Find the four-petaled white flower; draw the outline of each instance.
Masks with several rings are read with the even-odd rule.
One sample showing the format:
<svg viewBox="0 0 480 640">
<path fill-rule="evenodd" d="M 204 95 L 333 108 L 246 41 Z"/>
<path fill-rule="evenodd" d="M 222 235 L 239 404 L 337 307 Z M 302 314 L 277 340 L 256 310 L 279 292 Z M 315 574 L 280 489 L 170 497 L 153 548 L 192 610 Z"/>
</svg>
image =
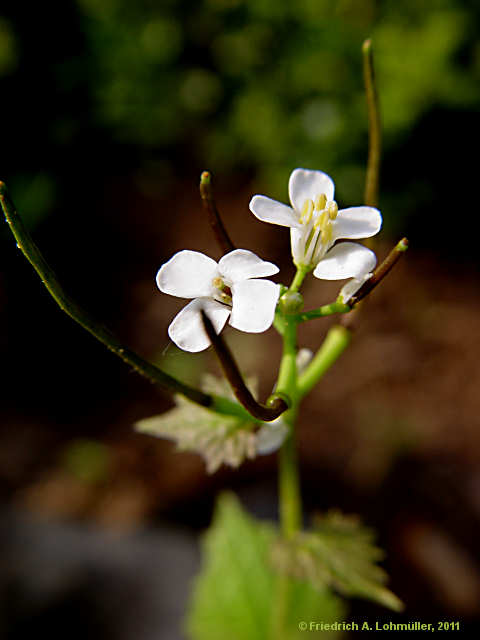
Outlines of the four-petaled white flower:
<svg viewBox="0 0 480 640">
<path fill-rule="evenodd" d="M 375 254 L 363 245 L 350 242 L 334 243 L 340 239 L 358 239 L 371 237 L 380 231 L 382 220 L 380 213 L 377 209 L 367 206 L 353 207 L 341 210 L 333 199 L 334 195 L 334 182 L 325 172 L 302 169 L 293 170 L 289 180 L 289 194 L 291 207 L 261 195 L 255 195 L 250 202 L 250 209 L 257 218 L 263 221 L 283 226 L 290 227 L 292 255 L 296 266 L 314 270 L 313 275 L 320 279 L 335 280 L 354 278 L 342 291 L 341 297 L 346 302 L 371 274 L 376 262 Z"/>
<path fill-rule="evenodd" d="M 157 273 L 156 282 L 162 292 L 175 296 L 194 300 L 179 312 L 170 325 L 168 331 L 170 337 L 177 346 L 186 351 L 197 352 L 207 348 L 210 342 L 204 330 L 200 312 L 202 308 L 211 321 L 217 333 L 220 333 L 230 316 L 229 324 L 242 331 L 259 334 L 269 328 L 273 321 L 280 290 L 280 286 L 270 281 L 256 279 L 278 273 L 278 267 L 272 263 L 263 261 L 249 250 L 237 249 L 223 256 L 218 263 L 204 254 L 195 251 L 185 250 L 176 253 Z"/>
</svg>

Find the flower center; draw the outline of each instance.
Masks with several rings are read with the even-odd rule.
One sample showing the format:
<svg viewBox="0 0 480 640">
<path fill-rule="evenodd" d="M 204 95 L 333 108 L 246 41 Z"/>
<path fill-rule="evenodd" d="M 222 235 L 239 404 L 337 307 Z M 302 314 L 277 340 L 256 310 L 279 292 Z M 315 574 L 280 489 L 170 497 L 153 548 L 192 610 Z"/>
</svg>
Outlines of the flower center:
<svg viewBox="0 0 480 640">
<path fill-rule="evenodd" d="M 313 231 L 319 230 L 321 235 L 321 241 L 325 244 L 331 242 L 333 235 L 333 228 L 332 221 L 335 220 L 338 214 L 338 206 L 336 202 L 327 200 L 326 194 L 322 193 L 317 195 L 314 201 L 308 198 L 304 201 L 299 220 L 301 224 L 308 226 L 313 220 Z"/>
<path fill-rule="evenodd" d="M 212 281 L 212 285 L 216 290 L 214 294 L 214 298 L 221 302 L 225 304 L 232 305 L 232 294 L 231 290 L 224 282 L 220 277 L 215 277 Z"/>
</svg>

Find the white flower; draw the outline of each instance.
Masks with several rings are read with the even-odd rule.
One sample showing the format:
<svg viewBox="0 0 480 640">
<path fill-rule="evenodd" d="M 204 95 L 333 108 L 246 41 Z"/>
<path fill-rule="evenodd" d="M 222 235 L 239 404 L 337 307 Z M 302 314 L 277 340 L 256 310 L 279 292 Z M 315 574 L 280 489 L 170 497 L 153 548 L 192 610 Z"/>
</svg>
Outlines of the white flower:
<svg viewBox="0 0 480 640">
<path fill-rule="evenodd" d="M 279 270 L 276 265 L 264 261 L 248 250 L 238 249 L 223 256 L 217 264 L 214 260 L 199 252 L 184 250 L 177 253 L 161 267 L 156 276 L 157 285 L 162 292 L 182 298 L 194 298 L 191 302 L 179 312 L 170 325 L 168 331 L 170 337 L 177 346 L 186 351 L 197 352 L 207 348 L 210 342 L 204 330 L 200 312 L 202 308 L 211 321 L 217 333 L 220 333 L 230 316 L 229 324 L 242 331 L 253 333 L 263 332 L 272 325 L 280 288 L 278 284 L 257 278 L 276 274 Z"/>
<path fill-rule="evenodd" d="M 339 210 L 337 204 L 334 200 L 334 184 L 331 178 L 323 172 L 303 169 L 293 170 L 289 180 L 289 195 L 292 207 L 288 206 L 261 195 L 255 195 L 250 202 L 250 209 L 258 219 L 290 228 L 292 253 L 295 264 L 299 267 L 314 268 L 313 275 L 320 279 L 337 280 L 351 278 L 363 281 L 376 264 L 376 258 L 372 251 L 361 245 L 350 242 L 344 242 L 333 246 L 338 239 L 357 239 L 371 237 L 381 229 L 382 219 L 380 213 L 377 209 L 367 206 L 355 207 Z"/>
<path fill-rule="evenodd" d="M 348 242 L 343 242 L 330 249 L 322 260 L 315 268 L 313 275 L 321 279 L 332 280 L 353 278 L 343 286 L 338 297 L 340 301 L 346 304 L 367 280 L 372 276 L 372 272 L 376 264 L 376 257 L 373 252 L 362 245 Z"/>
</svg>

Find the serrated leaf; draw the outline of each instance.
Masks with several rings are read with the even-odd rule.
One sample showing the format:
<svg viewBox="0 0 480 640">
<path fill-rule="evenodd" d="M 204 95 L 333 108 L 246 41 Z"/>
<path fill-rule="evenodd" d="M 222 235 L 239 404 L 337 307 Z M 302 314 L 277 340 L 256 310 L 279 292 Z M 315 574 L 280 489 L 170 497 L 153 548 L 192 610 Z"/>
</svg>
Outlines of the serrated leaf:
<svg viewBox="0 0 480 640">
<path fill-rule="evenodd" d="M 273 564 L 284 574 L 307 581 L 319 590 L 328 586 L 347 596 L 355 596 L 373 600 L 388 608 L 398 611 L 403 610 L 403 603 L 389 590 L 384 585 L 387 580 L 387 574 L 376 563 L 384 557 L 384 552 L 374 544 L 374 533 L 359 522 L 357 518 L 343 515 L 337 511 L 331 511 L 324 516 L 316 519 L 313 530 L 308 532 L 300 532 L 291 540 L 277 540 L 272 555 Z"/>
<path fill-rule="evenodd" d="M 301 620 L 320 620 L 327 622 L 341 619 L 344 613 L 342 603 L 329 591 L 318 592 L 308 584 L 287 578 L 288 596 L 284 621 L 279 620 L 278 585 L 282 578 L 272 569 L 269 558 L 271 546 L 277 535 L 273 525 L 255 520 L 245 512 L 233 494 L 224 494 L 219 497 L 212 525 L 203 540 L 203 570 L 196 580 L 193 591 L 190 613 L 187 622 L 189 637 L 193 640 L 256 640 L 281 639 L 276 629 L 280 623 L 282 640 L 295 640 L 303 636 L 298 626 Z"/>
<path fill-rule="evenodd" d="M 269 423 L 265 423 L 259 427 L 254 419 L 246 420 L 242 417 L 232 416 L 217 413 L 188 400 L 179 394 L 175 398 L 176 406 L 166 413 L 141 420 L 135 424 L 136 431 L 172 440 L 177 443 L 178 449 L 182 451 L 192 451 L 203 456 L 206 462 L 208 473 L 213 473 L 223 464 L 236 468 L 246 459 L 252 459 L 258 454 L 268 453 L 278 448 L 282 443 L 288 430 L 281 418 Z M 202 389 L 207 392 L 234 398 L 227 382 L 207 374 L 203 377 Z M 251 380 L 249 386 L 255 388 L 255 383 Z"/>
</svg>

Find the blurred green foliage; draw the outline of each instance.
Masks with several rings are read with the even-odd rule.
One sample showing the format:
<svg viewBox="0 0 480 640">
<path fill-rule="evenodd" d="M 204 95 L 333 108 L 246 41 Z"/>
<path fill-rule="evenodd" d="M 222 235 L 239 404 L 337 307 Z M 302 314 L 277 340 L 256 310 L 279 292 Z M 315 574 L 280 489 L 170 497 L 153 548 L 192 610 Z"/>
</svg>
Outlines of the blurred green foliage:
<svg viewBox="0 0 480 640">
<path fill-rule="evenodd" d="M 100 483 L 108 479 L 111 465 L 111 460 L 110 453 L 107 446 L 97 441 L 86 439 L 79 439 L 70 442 L 65 448 L 62 453 L 61 459 L 63 468 L 80 481 L 89 484 L 95 484 Z"/>
<path fill-rule="evenodd" d="M 403 232 L 405 223 L 427 209 L 444 211 L 442 189 L 444 166 L 449 161 L 450 182 L 473 183 L 470 165 L 463 158 L 459 141 L 471 142 L 473 119 L 480 106 L 480 4 L 472 0 L 299 0 L 289 3 L 270 0 L 137 0 L 71 0 L 46 10 L 35 4 L 27 16 L 18 4 L 3 8 L 0 18 L 0 83 L 9 100 L 4 102 L 3 159 L 9 180 L 20 206 L 29 212 L 31 201 L 37 202 L 37 218 L 52 212 L 52 197 L 59 209 L 71 201 L 72 184 L 86 168 L 98 184 L 112 176 L 130 176 L 146 198 L 160 198 L 171 181 L 190 179 L 206 167 L 225 183 L 229 176 L 256 177 L 259 191 L 285 201 L 288 175 L 297 166 L 324 169 L 336 180 L 340 204 L 356 205 L 362 202 L 367 142 L 367 119 L 362 74 L 361 45 L 367 36 L 373 39 L 384 132 L 385 159 L 380 202 L 388 226 L 395 215 Z M 432 224 L 426 224 L 424 234 L 431 246 L 442 244 L 443 232 L 432 238 Z M 22 185 L 32 182 L 34 189 L 21 202 Z M 462 206 L 468 204 L 473 194 L 464 192 Z"/>
<path fill-rule="evenodd" d="M 10 22 L 0 17 L 0 76 L 8 74 L 12 72 L 16 66 L 18 53 L 17 52 L 17 44 Z"/>
<path fill-rule="evenodd" d="M 406 133 L 432 104 L 459 105 L 479 103 L 480 84 L 471 80 L 480 75 L 480 47 L 472 28 L 467 4 L 457 0 L 407 1 L 399 3 L 394 0 L 298 0 L 293 3 L 278 3 L 273 0 L 167 0 L 159 4 L 148 0 L 78 0 L 88 36 L 89 55 L 95 59 L 95 71 L 91 79 L 97 107 L 96 118 L 119 139 L 148 147 L 173 146 L 193 152 L 199 165 L 228 172 L 244 168 L 255 169 L 272 196 L 285 196 L 285 177 L 294 166 L 322 168 L 334 175 L 341 186 L 343 199 L 353 202 L 361 201 L 366 139 L 366 120 L 361 67 L 361 42 L 370 35 L 374 42 L 387 146 Z"/>
</svg>

